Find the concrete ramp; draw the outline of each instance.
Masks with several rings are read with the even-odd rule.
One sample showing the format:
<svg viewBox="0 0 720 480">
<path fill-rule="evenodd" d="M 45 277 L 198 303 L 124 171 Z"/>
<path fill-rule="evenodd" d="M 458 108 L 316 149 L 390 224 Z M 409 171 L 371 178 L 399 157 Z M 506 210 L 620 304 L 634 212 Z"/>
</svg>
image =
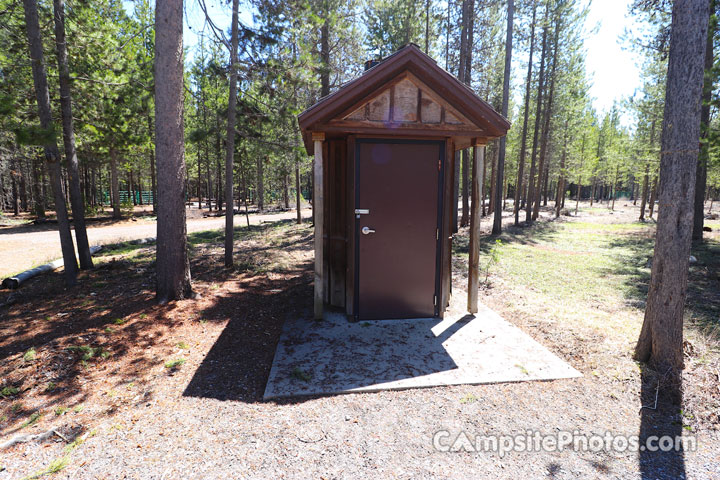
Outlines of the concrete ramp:
<svg viewBox="0 0 720 480">
<path fill-rule="evenodd" d="M 461 312 L 457 303 L 466 296 L 459 292 L 444 319 L 414 319 L 349 322 L 343 314 L 328 313 L 323 320 L 293 319 L 287 321 L 279 342 L 264 395 L 265 399 L 293 396 L 347 393 L 453 385 L 564 379 L 580 377 L 580 373 L 522 331 L 482 304 L 479 313 L 473 316 Z"/>
</svg>

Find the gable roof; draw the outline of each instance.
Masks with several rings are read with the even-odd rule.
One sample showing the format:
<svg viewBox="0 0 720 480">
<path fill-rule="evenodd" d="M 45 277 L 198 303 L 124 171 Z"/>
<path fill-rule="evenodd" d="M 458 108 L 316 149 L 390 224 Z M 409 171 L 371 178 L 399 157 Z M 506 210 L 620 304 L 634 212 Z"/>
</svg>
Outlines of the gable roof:
<svg viewBox="0 0 720 480">
<path fill-rule="evenodd" d="M 311 131 L 322 131 L 323 125 L 339 117 L 353 107 L 366 101 L 397 77 L 408 72 L 418 79 L 481 131 L 487 139 L 497 138 L 505 135 L 510 126 L 509 122 L 476 94 L 471 89 L 441 67 L 430 57 L 413 44 L 408 44 L 336 91 L 321 99 L 299 115 L 298 121 L 310 153 L 313 144 L 309 140 Z"/>
</svg>

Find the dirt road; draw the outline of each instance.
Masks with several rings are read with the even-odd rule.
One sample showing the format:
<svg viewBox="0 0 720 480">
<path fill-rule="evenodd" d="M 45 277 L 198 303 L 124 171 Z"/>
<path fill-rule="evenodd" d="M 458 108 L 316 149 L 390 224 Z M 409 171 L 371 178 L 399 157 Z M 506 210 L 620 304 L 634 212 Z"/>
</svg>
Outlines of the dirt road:
<svg viewBox="0 0 720 480">
<path fill-rule="evenodd" d="M 0 279 L 61 257 L 59 237 L 56 224 L 28 225 L 0 228 Z M 88 223 L 88 234 L 90 246 L 101 245 L 157 236 L 156 221 L 145 218 L 115 222 L 107 222 L 99 224 Z M 225 217 L 211 217 L 209 218 L 188 218 L 187 223 L 187 233 L 224 228 Z M 263 214 L 249 214 L 250 224 L 296 218 L 296 211 L 292 211 Z M 244 215 L 235 215 L 235 226 L 247 225 Z M 303 218 L 311 216 L 311 209 L 303 209 Z"/>
</svg>

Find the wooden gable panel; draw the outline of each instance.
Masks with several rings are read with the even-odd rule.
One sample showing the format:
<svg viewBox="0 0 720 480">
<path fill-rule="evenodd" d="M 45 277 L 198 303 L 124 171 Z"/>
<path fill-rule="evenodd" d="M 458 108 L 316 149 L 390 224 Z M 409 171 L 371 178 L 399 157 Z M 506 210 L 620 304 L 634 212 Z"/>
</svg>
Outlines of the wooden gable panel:
<svg viewBox="0 0 720 480">
<path fill-rule="evenodd" d="M 450 126 L 464 130 L 477 130 L 476 126 L 422 82 L 409 72 L 405 72 L 377 94 L 355 105 L 350 112 L 328 123 L 333 124 L 352 124 L 369 127 L 381 127 L 391 123 L 397 127 L 422 127 L 441 128 L 445 126 Z"/>
<path fill-rule="evenodd" d="M 443 110 L 441 106 L 426 96 L 422 95 L 422 90 L 421 92 L 421 117 L 420 122 L 427 124 L 440 124 L 442 121 L 442 114 Z"/>
<path fill-rule="evenodd" d="M 390 90 L 386 90 L 369 102 L 367 103 L 366 114 L 367 115 L 366 120 L 374 122 L 386 122 L 390 120 L 390 107 L 391 101 Z"/>
<path fill-rule="evenodd" d="M 393 90 L 394 98 L 393 121 L 404 123 L 418 121 L 418 94 L 419 88 L 412 82 L 408 79 L 404 79 L 395 86 Z"/>
</svg>

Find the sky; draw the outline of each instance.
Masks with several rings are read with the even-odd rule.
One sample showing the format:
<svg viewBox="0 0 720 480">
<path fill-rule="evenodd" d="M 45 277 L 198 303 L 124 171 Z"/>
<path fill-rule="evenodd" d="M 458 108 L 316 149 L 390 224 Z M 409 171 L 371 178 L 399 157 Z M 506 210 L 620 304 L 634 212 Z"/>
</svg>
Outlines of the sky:
<svg viewBox="0 0 720 480">
<path fill-rule="evenodd" d="M 591 87 L 590 93 L 593 98 L 593 104 L 598 112 L 607 112 L 612 106 L 614 101 L 630 96 L 642 86 L 637 54 L 623 49 L 620 38 L 626 30 L 633 31 L 638 29 L 632 18 L 627 15 L 630 0 L 593 0 L 585 26 L 586 35 L 585 46 L 587 50 L 586 67 Z M 203 13 L 198 4 L 198 0 L 187 0 L 185 4 L 185 15 L 184 42 L 186 47 L 190 47 L 188 60 L 192 61 L 193 55 L 192 48 L 197 45 L 205 22 Z M 225 0 L 205 0 L 211 16 L 218 27 L 228 30 L 230 22 L 230 8 Z M 252 24 L 252 13 L 245 7 L 241 7 L 240 19 L 244 24 Z M 126 7 L 132 8 L 130 1 L 125 0 Z M 211 32 L 206 27 L 205 34 L 212 36 Z M 241 6 L 246 2 L 241 1 Z"/>
<path fill-rule="evenodd" d="M 588 34 L 585 40 L 585 45 L 587 50 L 586 67 L 591 85 L 590 93 L 594 99 L 593 103 L 596 109 L 601 112 L 606 112 L 613 106 L 613 101 L 630 96 L 641 87 L 641 68 L 636 64 L 640 59 L 636 53 L 625 50 L 621 47 L 620 38 L 626 29 L 632 31 L 637 30 L 637 26 L 627 14 L 630 0 L 594 0 L 591 5 L 590 10 L 586 23 L 586 32 L 597 26 L 595 33 Z"/>
</svg>

